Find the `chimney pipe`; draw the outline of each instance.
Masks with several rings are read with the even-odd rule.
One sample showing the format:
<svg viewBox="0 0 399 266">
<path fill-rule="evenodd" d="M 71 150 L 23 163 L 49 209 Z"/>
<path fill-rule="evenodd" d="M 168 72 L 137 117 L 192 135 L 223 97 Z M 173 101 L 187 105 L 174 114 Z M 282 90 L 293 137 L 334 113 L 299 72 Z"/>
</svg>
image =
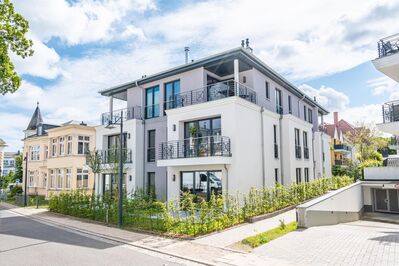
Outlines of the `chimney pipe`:
<svg viewBox="0 0 399 266">
<path fill-rule="evenodd" d="M 245 41 L 243 40 L 241 40 L 241 45 L 243 49 L 245 46 Z"/>
<path fill-rule="evenodd" d="M 337 125 L 338 125 L 338 112 L 334 112 L 333 114 L 334 118 L 334 124 Z"/>
<path fill-rule="evenodd" d="M 189 53 L 190 49 L 187 45 L 185 48 L 184 46 L 185 56 L 185 63 L 187 64 L 189 61 Z"/>
<path fill-rule="evenodd" d="M 249 38 L 246 38 L 246 48 L 249 48 Z"/>
</svg>

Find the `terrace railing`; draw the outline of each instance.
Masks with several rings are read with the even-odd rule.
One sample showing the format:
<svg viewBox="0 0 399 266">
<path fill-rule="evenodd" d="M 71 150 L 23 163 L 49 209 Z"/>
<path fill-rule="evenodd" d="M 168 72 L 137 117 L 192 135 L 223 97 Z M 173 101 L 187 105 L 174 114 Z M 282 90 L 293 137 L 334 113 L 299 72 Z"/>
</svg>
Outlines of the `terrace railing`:
<svg viewBox="0 0 399 266">
<path fill-rule="evenodd" d="M 111 164 L 118 163 L 120 160 L 120 149 L 118 148 L 114 148 L 116 149 L 112 149 L 100 150 L 101 159 L 101 163 L 106 164 Z M 122 151 L 123 153 L 123 163 L 132 163 L 132 153 L 131 149 L 124 148 Z"/>
<path fill-rule="evenodd" d="M 170 159 L 188 158 L 199 157 L 220 156 L 231 157 L 231 147 L 230 138 L 222 136 L 207 136 L 209 137 L 191 138 L 182 140 L 165 142 L 160 144 L 159 157 L 161 160 Z"/>
<path fill-rule="evenodd" d="M 380 40 L 378 43 L 378 58 L 380 58 L 394 54 L 399 52 L 399 34 L 395 34 L 395 35 L 390 36 Z"/>
<path fill-rule="evenodd" d="M 345 144 L 335 144 L 334 146 L 334 150 L 342 150 L 350 152 L 351 151 L 351 147 Z"/>
<path fill-rule="evenodd" d="M 383 121 L 383 123 L 387 123 L 399 121 L 399 100 L 395 101 L 388 102 L 382 105 Z"/>
<path fill-rule="evenodd" d="M 123 109 L 115 110 L 111 113 L 111 112 L 102 113 L 101 118 L 102 125 L 107 125 L 115 123 L 119 121 L 120 119 L 121 113 L 122 111 L 124 121 L 134 119 L 142 119 L 142 109 L 139 105 L 134 107 L 128 108 Z"/>
<path fill-rule="evenodd" d="M 209 85 L 202 88 L 181 93 L 172 95 L 171 97 L 164 102 L 164 110 L 173 109 L 186 106 L 207 102 L 225 98 L 235 96 L 237 96 L 253 103 L 257 103 L 257 99 L 256 92 L 244 85 L 240 83 L 234 82 L 233 80 L 229 80 Z"/>
</svg>

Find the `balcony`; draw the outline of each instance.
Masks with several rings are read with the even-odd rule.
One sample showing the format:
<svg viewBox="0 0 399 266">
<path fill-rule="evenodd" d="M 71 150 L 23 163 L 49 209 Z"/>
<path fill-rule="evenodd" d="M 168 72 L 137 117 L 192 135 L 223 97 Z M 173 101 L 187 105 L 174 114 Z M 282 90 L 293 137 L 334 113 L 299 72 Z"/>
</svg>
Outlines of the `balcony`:
<svg viewBox="0 0 399 266">
<path fill-rule="evenodd" d="M 378 43 L 378 58 L 381 58 L 387 56 L 392 55 L 399 52 L 399 34 L 395 34 L 395 35 L 390 36 L 380 40 Z"/>
<path fill-rule="evenodd" d="M 102 164 L 115 164 L 119 163 L 120 159 L 120 150 L 118 149 L 108 149 L 106 150 L 100 150 L 99 152 Z M 122 152 L 123 152 L 123 163 L 132 163 L 132 153 L 131 149 L 128 149 L 124 148 Z"/>
<path fill-rule="evenodd" d="M 382 167 L 368 167 L 364 168 L 364 179 L 367 180 L 372 180 L 377 181 L 375 180 L 386 181 L 399 181 L 398 173 L 399 165 L 399 157 L 393 157 L 385 159 Z M 397 188 L 396 185 L 392 184 L 392 188 Z M 385 185 L 385 188 L 389 188 L 389 185 Z"/>
<path fill-rule="evenodd" d="M 115 123 L 119 121 L 121 114 L 122 113 L 124 121 L 134 119 L 142 119 L 142 111 L 140 106 L 136 106 L 134 107 L 122 109 L 116 110 L 115 109 L 112 113 L 110 112 L 103 113 L 101 116 L 101 121 L 102 125 L 107 125 Z"/>
<path fill-rule="evenodd" d="M 383 116 L 383 123 L 389 123 L 399 121 L 399 101 L 392 101 L 386 103 L 382 106 Z"/>
<path fill-rule="evenodd" d="M 351 147 L 345 144 L 335 144 L 334 147 L 334 151 L 337 152 L 346 153 L 350 153 L 352 149 Z"/>
<path fill-rule="evenodd" d="M 256 104 L 257 102 L 256 92 L 244 85 L 233 81 L 234 80 L 230 80 L 212 84 L 199 89 L 194 90 L 180 93 L 174 95 L 164 102 L 164 110 L 173 109 L 197 104 L 221 99 L 234 96 L 237 96 L 251 102 Z"/>
<path fill-rule="evenodd" d="M 159 156 L 160 160 L 180 159 L 187 158 L 210 157 L 216 156 L 221 157 L 231 157 L 231 149 L 230 140 L 228 137 L 218 136 L 207 136 L 209 137 L 191 138 L 182 140 L 165 142 L 160 144 Z"/>
</svg>

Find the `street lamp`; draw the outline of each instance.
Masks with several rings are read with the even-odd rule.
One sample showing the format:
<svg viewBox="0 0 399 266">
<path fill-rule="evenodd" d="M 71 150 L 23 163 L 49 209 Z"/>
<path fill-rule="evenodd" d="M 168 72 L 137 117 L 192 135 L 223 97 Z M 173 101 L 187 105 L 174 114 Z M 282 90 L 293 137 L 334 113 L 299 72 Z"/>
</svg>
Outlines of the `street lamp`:
<svg viewBox="0 0 399 266">
<path fill-rule="evenodd" d="M 123 210 L 122 212 L 123 204 L 123 110 L 121 110 L 120 117 L 115 119 L 115 121 L 113 121 L 112 112 L 110 115 L 110 119 L 106 128 L 111 129 L 115 127 L 115 125 L 120 125 L 120 145 L 119 164 L 119 189 L 118 210 L 118 226 L 122 228 L 123 222 L 122 216 L 123 214 Z"/>
</svg>

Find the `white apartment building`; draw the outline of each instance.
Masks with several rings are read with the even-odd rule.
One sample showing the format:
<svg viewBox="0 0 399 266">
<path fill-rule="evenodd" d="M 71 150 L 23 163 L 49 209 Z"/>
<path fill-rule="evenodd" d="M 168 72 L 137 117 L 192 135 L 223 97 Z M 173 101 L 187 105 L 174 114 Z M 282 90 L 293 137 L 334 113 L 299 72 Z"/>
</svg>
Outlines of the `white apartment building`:
<svg viewBox="0 0 399 266">
<path fill-rule="evenodd" d="M 19 152 L 4 152 L 3 161 L 2 173 L 0 173 L 2 175 L 7 175 L 11 172 L 15 173 L 15 157 L 19 155 Z"/>
<path fill-rule="evenodd" d="M 117 136 L 121 127 L 110 128 L 109 121 L 118 121 L 122 111 L 123 117 L 124 150 L 131 156 L 126 161 L 124 182 L 129 193 L 137 188 L 154 189 L 158 198 L 165 200 L 178 198 L 181 191 L 187 191 L 208 199 L 212 193 L 247 193 L 251 187 L 273 186 L 276 182 L 285 185 L 295 182 L 304 182 L 325 176 L 331 176 L 330 137 L 318 129 L 328 111 L 256 57 L 249 46 L 241 47 L 198 60 L 152 75 L 144 76 L 140 79 L 101 91 L 102 96 L 110 97 L 110 112 L 102 114 L 102 125 L 96 128 L 96 147 L 103 153 L 120 145 Z M 103 193 L 113 185 L 110 170 L 96 176 L 97 193 Z M 126 110 L 113 111 L 113 98 L 126 101 Z"/>
</svg>

